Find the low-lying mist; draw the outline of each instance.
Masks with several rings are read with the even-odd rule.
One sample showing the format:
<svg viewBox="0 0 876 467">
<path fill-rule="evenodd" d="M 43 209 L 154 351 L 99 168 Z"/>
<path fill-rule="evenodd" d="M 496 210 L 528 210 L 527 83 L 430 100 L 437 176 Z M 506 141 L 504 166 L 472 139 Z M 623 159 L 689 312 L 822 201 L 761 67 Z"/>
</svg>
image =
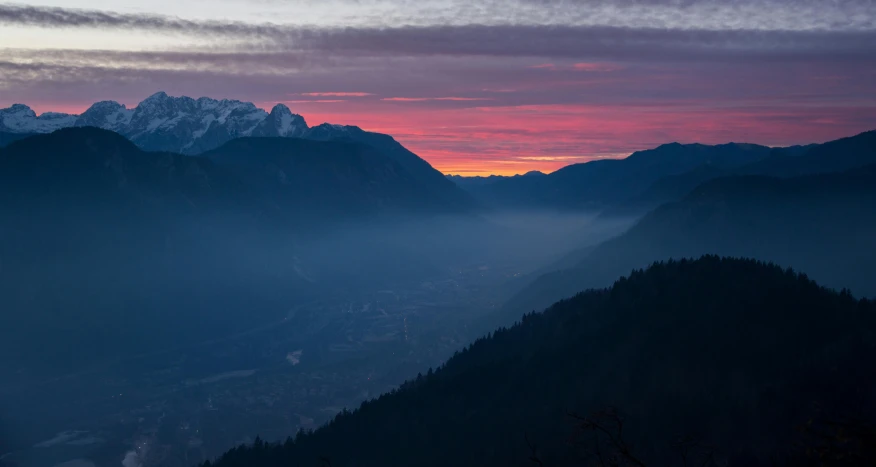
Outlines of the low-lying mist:
<svg viewBox="0 0 876 467">
<path fill-rule="evenodd" d="M 398 288 L 417 288 L 434 281 L 477 281 L 476 287 L 498 304 L 513 292 L 522 277 L 546 267 L 569 252 L 606 239 L 622 231 L 626 223 L 604 221 L 591 214 L 536 212 L 496 212 L 485 215 L 408 218 L 389 222 L 351 224 L 329 230 L 288 229 L 251 222 L 246 216 L 128 221 L 122 224 L 111 219 L 88 217 L 87 229 L 45 230 L 27 240 L 8 232 L 0 283 L 3 313 L 0 328 L 0 371 L 5 377 L 0 389 L 0 409 L 6 429 L 14 425 L 19 435 L 29 432 L 21 427 L 74 423 L 75 415 L 42 411 L 36 397 L 55 397 L 57 403 L 77 395 L 64 388 L 64 379 L 84 375 L 96 379 L 108 377 L 107 371 L 133 375 L 166 364 L 183 365 L 187 377 L 198 378 L 222 368 L 223 364 L 207 368 L 175 361 L 183 350 L 227 339 L 289 319 L 292 311 L 316 300 Z"/>
</svg>

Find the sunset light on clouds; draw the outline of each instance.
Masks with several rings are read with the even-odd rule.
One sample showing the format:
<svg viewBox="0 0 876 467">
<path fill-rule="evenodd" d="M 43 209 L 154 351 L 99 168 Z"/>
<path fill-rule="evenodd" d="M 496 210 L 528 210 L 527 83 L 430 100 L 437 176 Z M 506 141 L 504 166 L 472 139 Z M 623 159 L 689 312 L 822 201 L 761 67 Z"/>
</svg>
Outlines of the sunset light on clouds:
<svg viewBox="0 0 876 467">
<path fill-rule="evenodd" d="M 82 112 L 94 101 L 113 99 L 132 107 L 159 89 L 170 94 L 246 100 L 268 109 L 283 102 L 313 125 L 327 121 L 390 134 L 444 173 L 476 174 L 551 171 L 568 164 L 606 157 L 619 157 L 667 142 L 725 143 L 731 140 L 773 145 L 820 142 L 872 128 L 876 115 L 876 14 L 868 0 L 834 1 L 751 0 L 684 2 L 670 0 L 594 1 L 531 0 L 468 2 L 449 0 L 428 5 L 400 0 L 361 2 L 349 0 L 251 2 L 220 0 L 223 9 L 209 7 L 217 2 L 123 1 L 55 1 L 0 5 L 0 108 L 23 102 L 38 111 Z"/>
</svg>

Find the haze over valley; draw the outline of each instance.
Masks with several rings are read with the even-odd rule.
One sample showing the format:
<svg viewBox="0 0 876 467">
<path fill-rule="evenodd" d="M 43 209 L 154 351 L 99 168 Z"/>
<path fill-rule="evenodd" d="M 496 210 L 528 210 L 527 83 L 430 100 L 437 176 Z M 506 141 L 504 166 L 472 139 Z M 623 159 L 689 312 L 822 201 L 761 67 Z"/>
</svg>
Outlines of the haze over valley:
<svg viewBox="0 0 876 467">
<path fill-rule="evenodd" d="M 0 414 L 0 467 L 81 467 L 692 466 L 863 466 L 876 464 L 876 264 L 876 11 L 868 1 L 481 1 L 176 2 L 39 0 L 0 5 Z"/>
</svg>

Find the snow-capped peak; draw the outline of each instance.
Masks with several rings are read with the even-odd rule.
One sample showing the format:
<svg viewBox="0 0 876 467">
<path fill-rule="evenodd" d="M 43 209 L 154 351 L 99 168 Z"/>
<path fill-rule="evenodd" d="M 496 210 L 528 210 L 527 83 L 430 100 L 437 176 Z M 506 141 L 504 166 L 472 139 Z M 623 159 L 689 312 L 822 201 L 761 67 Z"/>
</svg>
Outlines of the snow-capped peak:
<svg viewBox="0 0 876 467">
<path fill-rule="evenodd" d="M 250 135 L 258 125 L 268 117 L 268 113 L 251 103 L 226 99 L 218 100 L 206 97 L 196 99 L 186 96 L 174 97 L 159 91 L 143 101 L 135 108 L 129 124 L 122 133 L 140 146 L 155 150 L 163 150 L 193 154 L 212 149 L 233 138 Z"/>
<path fill-rule="evenodd" d="M 6 109 L 0 109 L 0 115 L 6 117 L 10 117 L 14 116 L 20 118 L 36 118 L 37 116 L 35 112 L 28 106 L 24 104 L 19 104 L 17 103 Z"/>
<path fill-rule="evenodd" d="M 285 104 L 277 104 L 272 110 L 271 114 L 279 116 L 278 123 L 278 131 L 281 136 L 287 136 L 291 134 L 300 134 L 307 129 L 307 125 L 303 117 L 299 115 L 292 114 L 290 109 Z"/>
<path fill-rule="evenodd" d="M 149 96 L 141 102 L 141 104 L 144 102 L 150 102 L 166 100 L 169 97 L 167 93 L 163 91 L 159 91 Z"/>
<path fill-rule="evenodd" d="M 0 131 L 19 133 L 44 133 L 49 132 L 72 125 L 76 121 L 76 116 L 67 114 L 52 112 L 47 112 L 37 116 L 35 112 L 29 107 L 23 104 L 13 104 L 10 108 L 0 109 Z"/>
<path fill-rule="evenodd" d="M 124 105 L 114 101 L 101 101 L 94 104 L 82 114 L 78 118 L 75 122 L 75 126 L 94 126 L 107 129 L 121 133 L 129 124 L 134 111 L 133 109 L 127 109 Z"/>
<path fill-rule="evenodd" d="M 298 137 L 302 136 L 308 129 L 307 123 L 302 116 L 292 113 L 290 109 L 284 104 L 277 104 L 272 109 L 270 113 L 252 132 L 252 136 L 269 136 Z"/>
<path fill-rule="evenodd" d="M 197 154 L 217 147 L 234 138 L 248 136 L 271 137 L 299 137 L 324 140 L 351 139 L 360 128 L 351 126 L 324 124 L 310 129 L 302 116 L 294 113 L 284 103 L 276 104 L 269 113 L 250 102 L 228 99 L 219 100 L 207 97 L 193 98 L 186 96 L 173 97 L 161 90 L 149 96 L 135 107 L 130 109 L 116 101 L 101 101 L 95 103 L 79 116 L 46 112 L 39 116 L 26 105 L 16 104 L 6 109 L 0 109 L 0 131 L 19 133 L 44 133 L 71 126 L 95 126 L 114 131 L 123 135 L 145 150 L 178 152 L 186 154 Z"/>
</svg>

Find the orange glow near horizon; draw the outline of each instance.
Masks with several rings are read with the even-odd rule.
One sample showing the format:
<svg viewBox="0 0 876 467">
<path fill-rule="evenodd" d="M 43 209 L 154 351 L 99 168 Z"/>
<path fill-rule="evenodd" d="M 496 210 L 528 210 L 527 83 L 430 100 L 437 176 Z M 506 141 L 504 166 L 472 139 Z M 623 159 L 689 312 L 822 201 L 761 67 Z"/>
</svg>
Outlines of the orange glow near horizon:
<svg viewBox="0 0 876 467">
<path fill-rule="evenodd" d="M 490 105 L 486 102 L 448 102 L 462 107 L 434 108 L 434 99 L 392 101 L 380 100 L 345 99 L 341 92 L 330 103 L 323 99 L 328 93 L 312 93 L 313 99 L 302 100 L 297 97 L 280 101 L 305 117 L 310 126 L 326 122 L 355 125 L 366 130 L 389 134 L 443 173 L 473 176 L 520 174 L 535 170 L 549 173 L 568 165 L 597 159 L 625 157 L 633 152 L 671 142 L 717 144 L 734 141 L 773 145 L 785 145 L 827 141 L 867 130 L 866 121 L 844 107 L 760 107 L 713 108 L 678 102 L 668 105 L 631 106 L 617 105 Z M 57 105 L 45 102 L 29 103 L 38 114 L 47 111 L 82 113 L 91 103 Z M 258 106 L 268 110 L 278 102 L 259 102 Z M 876 109 L 859 108 L 861 114 L 876 113 Z M 137 103 L 124 102 L 130 109 Z M 359 93 L 345 93 L 358 98 Z"/>
</svg>

